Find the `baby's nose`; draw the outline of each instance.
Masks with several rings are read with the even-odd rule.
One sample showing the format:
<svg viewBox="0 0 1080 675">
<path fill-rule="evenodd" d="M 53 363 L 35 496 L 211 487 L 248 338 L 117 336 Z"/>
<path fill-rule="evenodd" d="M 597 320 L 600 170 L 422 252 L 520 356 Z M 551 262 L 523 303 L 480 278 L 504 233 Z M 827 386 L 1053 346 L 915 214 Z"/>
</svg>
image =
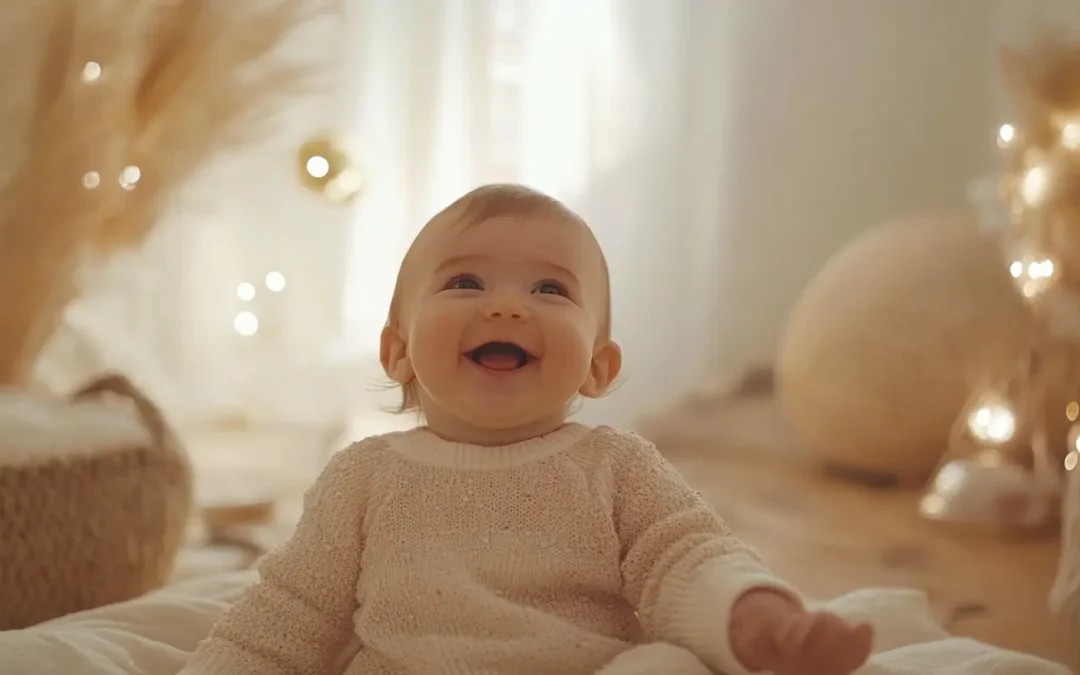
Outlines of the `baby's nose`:
<svg viewBox="0 0 1080 675">
<path fill-rule="evenodd" d="M 493 299 L 486 309 L 485 316 L 489 319 L 501 319 L 524 320 L 528 318 L 528 313 L 524 305 L 519 298 L 510 296 L 507 294 Z"/>
</svg>

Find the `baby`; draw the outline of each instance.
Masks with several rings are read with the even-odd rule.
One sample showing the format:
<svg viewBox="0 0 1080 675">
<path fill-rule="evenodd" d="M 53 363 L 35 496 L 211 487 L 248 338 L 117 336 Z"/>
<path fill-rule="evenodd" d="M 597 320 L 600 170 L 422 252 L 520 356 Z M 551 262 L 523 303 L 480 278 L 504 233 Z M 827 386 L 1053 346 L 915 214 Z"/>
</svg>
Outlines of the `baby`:
<svg viewBox="0 0 1080 675">
<path fill-rule="evenodd" d="M 415 239 L 401 267 L 380 349 L 383 370 L 403 388 L 403 410 L 421 410 L 426 426 L 359 441 L 335 456 L 306 496 L 304 515 L 291 539 L 260 562 L 261 580 L 214 628 L 182 675 L 466 675 L 739 675 L 767 670 L 778 675 L 849 675 L 869 657 L 871 627 L 850 625 L 835 615 L 806 611 L 797 593 L 771 573 L 650 443 L 633 434 L 566 421 L 576 397 L 602 397 L 619 373 L 623 356 L 611 337 L 610 292 L 606 260 L 587 223 L 557 200 L 521 186 L 488 185 L 472 191 L 434 217 Z"/>
</svg>

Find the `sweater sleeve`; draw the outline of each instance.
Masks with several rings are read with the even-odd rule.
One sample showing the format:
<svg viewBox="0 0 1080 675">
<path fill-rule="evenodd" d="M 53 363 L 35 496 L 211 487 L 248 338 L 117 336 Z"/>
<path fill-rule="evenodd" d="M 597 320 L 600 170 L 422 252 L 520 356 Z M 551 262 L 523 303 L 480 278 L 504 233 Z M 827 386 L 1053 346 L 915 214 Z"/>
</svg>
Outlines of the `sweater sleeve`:
<svg viewBox="0 0 1080 675">
<path fill-rule="evenodd" d="M 225 613 L 179 675 L 323 675 L 342 652 L 351 637 L 353 616 L 358 609 L 357 590 L 363 541 L 362 528 L 369 480 L 360 461 L 367 442 L 358 443 L 336 454 L 304 497 L 304 514 L 290 539 L 259 562 L 260 579 L 244 597 Z"/>
<path fill-rule="evenodd" d="M 721 517 L 647 441 L 634 435 L 614 432 L 615 456 L 613 509 L 616 529 L 621 545 L 621 567 L 625 596 L 637 610 L 642 628 L 648 639 L 670 643 L 691 651 L 711 669 L 730 675 L 750 675 L 735 655 L 730 640 L 730 620 L 734 603 L 748 590 L 762 588 L 774 590 L 801 602 L 794 590 L 772 574 L 752 549 L 734 537 Z"/>
</svg>

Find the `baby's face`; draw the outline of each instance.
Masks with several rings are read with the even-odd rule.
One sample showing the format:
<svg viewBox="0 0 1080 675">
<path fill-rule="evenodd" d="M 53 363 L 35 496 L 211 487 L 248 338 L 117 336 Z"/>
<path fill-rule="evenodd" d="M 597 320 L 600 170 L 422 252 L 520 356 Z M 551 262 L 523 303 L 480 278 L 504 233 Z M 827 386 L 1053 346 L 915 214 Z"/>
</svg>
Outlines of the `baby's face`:
<svg viewBox="0 0 1080 675">
<path fill-rule="evenodd" d="M 480 430 L 525 428 L 556 417 L 561 424 L 569 403 L 578 392 L 595 397 L 591 375 L 597 351 L 618 348 L 598 341 L 607 310 L 606 272 L 598 246 L 588 231 L 578 223 L 539 217 L 507 216 L 430 233 L 405 280 L 401 324 L 408 362 L 419 388 L 420 401 L 429 421 L 439 416 L 454 418 Z"/>
</svg>

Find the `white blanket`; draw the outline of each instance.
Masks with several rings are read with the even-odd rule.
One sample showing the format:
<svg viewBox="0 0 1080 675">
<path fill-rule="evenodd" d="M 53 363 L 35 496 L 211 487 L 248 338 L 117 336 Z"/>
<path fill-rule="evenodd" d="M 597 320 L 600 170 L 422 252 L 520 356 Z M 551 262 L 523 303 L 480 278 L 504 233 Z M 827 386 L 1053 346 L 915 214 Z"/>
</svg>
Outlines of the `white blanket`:
<svg viewBox="0 0 1080 675">
<path fill-rule="evenodd" d="M 175 675 L 222 612 L 240 597 L 255 578 L 253 571 L 208 576 L 182 583 L 131 601 L 58 619 L 29 629 L 0 633 L 0 672 L 4 675 L 41 675 L 45 673 L 69 673 L 81 675 Z M 821 604 L 850 619 L 870 621 L 876 628 L 875 654 L 858 675 L 1071 675 L 1070 669 L 1032 656 L 1006 651 L 967 639 L 950 637 L 932 617 L 928 603 L 922 592 L 869 587 Z"/>
</svg>

